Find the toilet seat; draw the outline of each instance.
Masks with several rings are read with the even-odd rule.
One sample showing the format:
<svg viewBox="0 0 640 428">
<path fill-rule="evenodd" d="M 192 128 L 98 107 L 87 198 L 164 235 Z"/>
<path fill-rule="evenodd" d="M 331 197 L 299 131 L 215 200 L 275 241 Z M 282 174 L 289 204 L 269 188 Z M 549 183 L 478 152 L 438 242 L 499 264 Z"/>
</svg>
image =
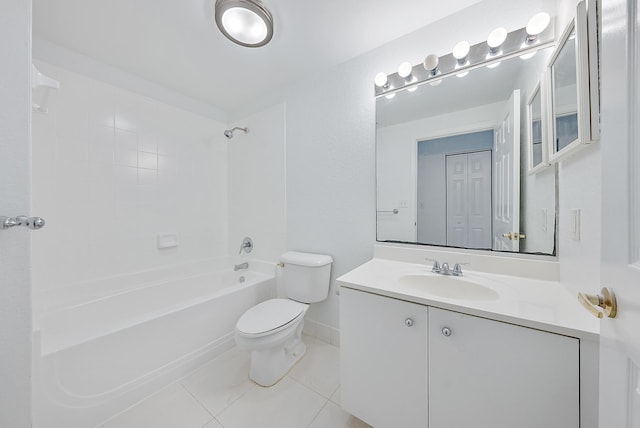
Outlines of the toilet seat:
<svg viewBox="0 0 640 428">
<path fill-rule="evenodd" d="M 305 314 L 308 305 L 288 299 L 272 299 L 263 302 L 251 308 L 241 316 L 236 325 L 236 331 L 240 334 L 246 337 L 258 337 L 274 333 L 285 328 Z"/>
</svg>

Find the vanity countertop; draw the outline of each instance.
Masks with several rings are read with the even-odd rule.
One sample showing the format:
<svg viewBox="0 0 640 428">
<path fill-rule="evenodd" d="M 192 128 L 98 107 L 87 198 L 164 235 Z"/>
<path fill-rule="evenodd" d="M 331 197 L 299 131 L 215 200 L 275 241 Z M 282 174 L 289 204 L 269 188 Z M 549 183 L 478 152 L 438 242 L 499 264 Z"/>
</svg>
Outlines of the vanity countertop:
<svg viewBox="0 0 640 428">
<path fill-rule="evenodd" d="M 464 273 L 463 280 L 482 285 L 483 289 L 493 290 L 493 298 L 483 300 L 445 297 L 430 293 L 419 281 L 440 281 L 443 275 L 433 274 L 429 265 L 375 258 L 336 279 L 344 287 L 425 305 L 537 329 L 582 339 L 599 340 L 599 321 L 580 306 L 577 298 L 558 282 L 466 270 L 463 266 Z M 458 281 L 457 277 L 443 281 Z M 418 278 L 418 282 L 406 279 Z"/>
</svg>

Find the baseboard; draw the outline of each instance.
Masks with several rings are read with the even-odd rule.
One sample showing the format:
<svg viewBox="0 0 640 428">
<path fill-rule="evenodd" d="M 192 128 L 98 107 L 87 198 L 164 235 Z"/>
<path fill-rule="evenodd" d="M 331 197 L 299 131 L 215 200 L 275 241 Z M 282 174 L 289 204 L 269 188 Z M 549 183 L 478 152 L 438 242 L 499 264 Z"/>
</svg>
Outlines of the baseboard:
<svg viewBox="0 0 640 428">
<path fill-rule="evenodd" d="M 340 333 L 339 329 L 309 319 L 304 320 L 303 334 L 313 337 L 317 339 L 338 347 L 340 346 Z"/>
</svg>

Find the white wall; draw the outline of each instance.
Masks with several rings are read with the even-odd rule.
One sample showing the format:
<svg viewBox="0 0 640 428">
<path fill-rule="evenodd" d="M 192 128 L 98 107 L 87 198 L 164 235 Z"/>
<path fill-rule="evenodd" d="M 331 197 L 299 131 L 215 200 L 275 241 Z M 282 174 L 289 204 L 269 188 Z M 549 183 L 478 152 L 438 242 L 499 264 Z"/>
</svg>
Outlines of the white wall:
<svg viewBox="0 0 640 428">
<path fill-rule="evenodd" d="M 249 127 L 249 132 L 235 131 L 233 139 L 228 142 L 229 158 L 228 172 L 229 224 L 229 254 L 240 261 L 251 258 L 275 262 L 286 249 L 285 181 L 285 104 L 279 104 L 247 117 L 229 126 Z M 239 247 L 245 236 L 251 237 L 254 243 L 254 248 L 251 254 L 238 256 Z"/>
<path fill-rule="evenodd" d="M 60 81 L 61 88 L 50 93 L 48 99 L 49 114 L 33 114 L 33 210 L 47 220 L 47 226 L 33 236 L 33 281 L 35 293 L 40 294 L 80 283 L 89 288 L 96 279 L 133 273 L 227 255 L 227 142 L 223 135 L 224 124 L 54 66 L 38 62 L 40 71 Z M 175 233 L 178 237 L 179 247 L 159 250 L 157 246 L 158 233 Z"/>
<path fill-rule="evenodd" d="M 241 111 L 232 112 L 232 117 L 242 117 L 262 109 L 266 103 L 284 99 L 287 106 L 286 134 L 287 148 L 287 248 L 327 253 L 335 258 L 332 277 L 339 276 L 372 257 L 372 245 L 375 241 L 375 103 L 372 79 L 378 71 L 393 72 L 401 61 L 421 62 L 428 53 L 445 54 L 461 39 L 466 39 L 472 44 L 482 41 L 493 28 L 504 25 L 509 30 L 523 27 L 532 15 L 542 10 L 555 10 L 554 2 L 547 0 L 516 2 L 504 0 L 489 0 L 473 6 L 452 17 L 444 19 L 334 68 L 321 71 L 295 84 L 282 96 L 274 94 Z M 338 327 L 339 300 L 333 283 L 328 301 L 312 306 L 307 317 L 328 326 Z"/>
<path fill-rule="evenodd" d="M 0 17 L 0 65 L 0 175 L 0 215 L 5 216 L 30 215 L 30 112 L 31 20 L 31 0 L 8 0 L 3 2 Z M 0 427 L 26 428 L 31 426 L 30 380 L 31 372 L 31 324 L 29 231 L 20 227 L 15 229 L 0 231 Z"/>
<path fill-rule="evenodd" d="M 559 237 L 558 250 L 561 282 L 573 293 L 584 291 L 596 293 L 601 287 L 600 280 L 601 230 L 601 170 L 601 144 L 607 145 L 605 141 L 590 146 L 560 163 L 559 170 Z M 561 34 L 565 26 L 575 14 L 576 0 L 563 0 L 558 3 L 558 22 L 561 26 L 556 33 Z M 570 233 L 570 213 L 572 209 L 581 209 L 581 235 L 579 241 L 574 240 Z"/>
</svg>

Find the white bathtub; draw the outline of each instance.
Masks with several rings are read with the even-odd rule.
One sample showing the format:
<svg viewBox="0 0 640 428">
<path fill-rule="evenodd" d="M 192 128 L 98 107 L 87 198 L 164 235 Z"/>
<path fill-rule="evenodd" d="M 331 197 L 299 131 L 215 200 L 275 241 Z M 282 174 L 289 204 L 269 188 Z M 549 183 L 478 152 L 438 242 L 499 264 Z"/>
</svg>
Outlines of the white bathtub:
<svg viewBox="0 0 640 428">
<path fill-rule="evenodd" d="M 245 310 L 275 295 L 275 276 L 251 271 L 233 272 L 229 270 L 140 286 L 134 289 L 62 309 L 43 315 L 39 321 L 39 330 L 34 333 L 34 427 L 39 428 L 86 428 L 95 426 L 167 384 L 181 377 L 201 364 L 233 346 L 233 334 L 235 323 Z"/>
</svg>

